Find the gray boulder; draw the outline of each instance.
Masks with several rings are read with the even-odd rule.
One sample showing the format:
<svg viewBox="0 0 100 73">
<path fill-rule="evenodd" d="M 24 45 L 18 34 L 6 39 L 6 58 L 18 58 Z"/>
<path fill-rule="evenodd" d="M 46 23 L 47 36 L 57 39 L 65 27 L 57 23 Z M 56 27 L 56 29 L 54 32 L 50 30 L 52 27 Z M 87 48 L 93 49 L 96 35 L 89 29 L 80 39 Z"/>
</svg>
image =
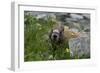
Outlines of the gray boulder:
<svg viewBox="0 0 100 73">
<path fill-rule="evenodd" d="M 70 39 L 69 41 L 70 55 L 72 57 L 78 56 L 76 57 L 79 58 L 83 56 L 84 55 L 86 56 L 84 57 L 82 58 L 84 58 L 87 56 L 90 56 L 90 40 L 89 35 L 88 35 L 85 33 L 81 33 L 81 35 L 79 37 Z"/>
</svg>

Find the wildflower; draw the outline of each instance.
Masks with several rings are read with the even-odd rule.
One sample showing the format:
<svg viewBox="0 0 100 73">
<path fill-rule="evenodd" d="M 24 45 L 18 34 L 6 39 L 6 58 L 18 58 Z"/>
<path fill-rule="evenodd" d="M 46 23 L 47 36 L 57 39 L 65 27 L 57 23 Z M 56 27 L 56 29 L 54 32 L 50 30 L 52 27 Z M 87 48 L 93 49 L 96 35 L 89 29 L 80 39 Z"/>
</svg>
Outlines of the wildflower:
<svg viewBox="0 0 100 73">
<path fill-rule="evenodd" d="M 43 29 L 42 28 L 41 24 L 38 23 L 36 24 L 39 30 Z"/>
<path fill-rule="evenodd" d="M 67 48 L 66 47 L 66 52 L 70 52 L 71 51 Z"/>
</svg>

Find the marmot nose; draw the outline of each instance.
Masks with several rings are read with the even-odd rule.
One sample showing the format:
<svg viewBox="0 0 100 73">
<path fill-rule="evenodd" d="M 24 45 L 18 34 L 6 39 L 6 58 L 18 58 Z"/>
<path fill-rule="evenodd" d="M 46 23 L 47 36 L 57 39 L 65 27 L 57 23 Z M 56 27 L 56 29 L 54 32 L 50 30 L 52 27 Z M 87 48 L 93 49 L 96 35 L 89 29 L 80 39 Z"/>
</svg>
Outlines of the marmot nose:
<svg viewBox="0 0 100 73">
<path fill-rule="evenodd" d="M 55 38 L 57 38 L 57 35 L 52 36 Z"/>
</svg>

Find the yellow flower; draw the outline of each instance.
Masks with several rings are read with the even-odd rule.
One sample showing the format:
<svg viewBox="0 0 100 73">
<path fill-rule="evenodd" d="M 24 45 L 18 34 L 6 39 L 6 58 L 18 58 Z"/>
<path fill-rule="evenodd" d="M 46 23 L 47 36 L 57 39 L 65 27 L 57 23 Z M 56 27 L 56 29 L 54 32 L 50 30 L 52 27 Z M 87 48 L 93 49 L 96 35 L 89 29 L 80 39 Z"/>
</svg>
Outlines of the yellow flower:
<svg viewBox="0 0 100 73">
<path fill-rule="evenodd" d="M 70 52 L 71 51 L 67 48 L 66 47 L 66 52 Z"/>
<path fill-rule="evenodd" d="M 75 35 L 72 31 L 71 35 L 74 36 Z"/>
</svg>

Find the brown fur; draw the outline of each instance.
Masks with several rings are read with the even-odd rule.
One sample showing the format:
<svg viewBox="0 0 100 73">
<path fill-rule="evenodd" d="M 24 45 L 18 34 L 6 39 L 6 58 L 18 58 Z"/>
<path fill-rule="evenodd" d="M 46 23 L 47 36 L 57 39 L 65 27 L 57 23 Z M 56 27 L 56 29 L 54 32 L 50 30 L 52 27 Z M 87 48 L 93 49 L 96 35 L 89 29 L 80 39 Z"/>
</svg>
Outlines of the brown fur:
<svg viewBox="0 0 100 73">
<path fill-rule="evenodd" d="M 63 40 L 68 40 L 72 38 L 78 37 L 80 33 L 71 31 L 70 30 L 67 26 L 62 25 L 62 24 L 59 23 L 55 25 L 52 30 L 50 34 L 50 39 L 52 40 L 54 39 L 51 39 L 51 35 L 55 32 L 52 31 L 58 30 L 59 32 L 58 31 L 59 35 L 59 41 L 57 42 L 65 41 Z M 53 42 L 54 42 L 55 41 L 53 41 Z"/>
<path fill-rule="evenodd" d="M 80 33 L 78 32 L 76 32 L 70 31 L 68 27 L 66 26 L 64 26 L 64 38 L 69 40 L 69 39 L 78 37 Z"/>
</svg>

